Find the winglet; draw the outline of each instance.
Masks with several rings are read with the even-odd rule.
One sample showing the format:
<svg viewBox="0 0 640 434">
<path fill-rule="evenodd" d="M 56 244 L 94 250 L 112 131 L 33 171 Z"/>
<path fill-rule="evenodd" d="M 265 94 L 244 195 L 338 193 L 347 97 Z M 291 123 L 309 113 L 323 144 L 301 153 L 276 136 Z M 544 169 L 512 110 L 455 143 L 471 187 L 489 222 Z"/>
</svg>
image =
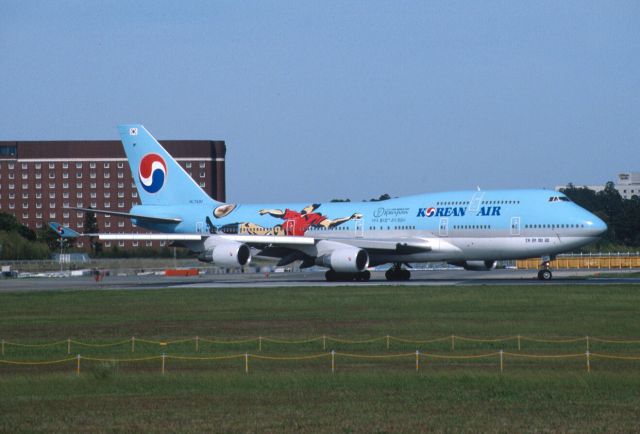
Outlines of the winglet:
<svg viewBox="0 0 640 434">
<path fill-rule="evenodd" d="M 73 238 L 80 237 L 81 234 L 70 228 L 56 222 L 50 222 L 49 227 L 58 234 L 59 237 L 64 238 Z"/>
</svg>

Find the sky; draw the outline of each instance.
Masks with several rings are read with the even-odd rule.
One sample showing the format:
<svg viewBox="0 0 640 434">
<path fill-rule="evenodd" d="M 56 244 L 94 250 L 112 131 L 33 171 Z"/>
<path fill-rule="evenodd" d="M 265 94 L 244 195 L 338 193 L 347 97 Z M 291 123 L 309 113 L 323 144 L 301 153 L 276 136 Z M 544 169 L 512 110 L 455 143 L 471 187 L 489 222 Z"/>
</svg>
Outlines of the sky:
<svg viewBox="0 0 640 434">
<path fill-rule="evenodd" d="M 463 189 L 552 188 L 558 184 L 597 184 L 616 179 L 620 171 L 640 171 L 640 1 L 300 1 L 65 1 L 0 0 L 0 140 L 118 139 L 117 123 L 141 123 L 158 139 L 204 139 L 227 141 L 227 200 L 232 202 L 325 201 L 335 198 L 368 199 L 386 193 L 394 196 Z"/>
</svg>

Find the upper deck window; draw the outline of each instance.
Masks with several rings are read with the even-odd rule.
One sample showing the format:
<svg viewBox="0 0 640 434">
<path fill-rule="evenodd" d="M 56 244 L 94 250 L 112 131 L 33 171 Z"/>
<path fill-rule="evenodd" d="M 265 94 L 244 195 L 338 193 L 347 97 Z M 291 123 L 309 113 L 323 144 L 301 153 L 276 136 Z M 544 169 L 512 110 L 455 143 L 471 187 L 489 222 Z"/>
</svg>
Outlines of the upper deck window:
<svg viewBox="0 0 640 434">
<path fill-rule="evenodd" d="M 571 202 L 571 201 L 568 197 L 564 196 L 552 196 L 554 197 L 550 197 L 548 201 L 551 202 L 556 202 L 560 201 L 567 202 Z"/>
</svg>

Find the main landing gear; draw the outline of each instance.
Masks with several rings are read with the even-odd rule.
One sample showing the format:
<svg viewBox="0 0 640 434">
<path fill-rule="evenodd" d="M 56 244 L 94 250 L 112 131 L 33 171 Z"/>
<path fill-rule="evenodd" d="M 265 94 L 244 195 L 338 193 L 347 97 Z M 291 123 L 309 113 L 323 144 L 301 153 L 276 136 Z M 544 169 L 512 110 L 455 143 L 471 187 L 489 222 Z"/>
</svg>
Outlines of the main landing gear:
<svg viewBox="0 0 640 434">
<path fill-rule="evenodd" d="M 551 280 L 553 276 L 551 271 L 549 267 L 550 264 L 549 261 L 545 261 L 542 265 L 542 269 L 538 271 L 538 275 L 537 276 L 539 280 Z"/>
<path fill-rule="evenodd" d="M 331 269 L 325 273 L 325 277 L 326 281 L 332 282 L 337 281 L 370 281 L 371 273 L 367 270 L 362 271 L 354 273 L 344 272 L 337 272 Z"/>
<path fill-rule="evenodd" d="M 411 276 L 410 271 L 401 267 L 401 264 L 395 264 L 385 272 L 385 276 L 387 280 L 392 281 L 406 281 L 410 280 Z"/>
</svg>

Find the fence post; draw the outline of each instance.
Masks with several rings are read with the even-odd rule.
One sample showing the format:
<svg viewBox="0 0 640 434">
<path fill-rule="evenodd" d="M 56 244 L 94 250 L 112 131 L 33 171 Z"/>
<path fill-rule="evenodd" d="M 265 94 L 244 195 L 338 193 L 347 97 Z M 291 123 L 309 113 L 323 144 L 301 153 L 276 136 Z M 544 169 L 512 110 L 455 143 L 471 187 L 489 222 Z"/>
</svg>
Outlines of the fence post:
<svg viewBox="0 0 640 434">
<path fill-rule="evenodd" d="M 249 358 L 248 357 L 248 353 L 245 353 L 245 373 L 248 373 L 249 371 L 249 366 L 248 362 Z"/>
<path fill-rule="evenodd" d="M 590 347 L 589 336 L 586 336 L 586 347 L 587 353 L 590 349 Z"/>
<path fill-rule="evenodd" d="M 416 350 L 415 357 L 415 367 L 417 373 L 419 370 L 419 350 Z"/>
<path fill-rule="evenodd" d="M 131 341 L 131 351 L 132 353 L 135 352 L 135 336 L 132 336 Z"/>
<path fill-rule="evenodd" d="M 67 340 L 67 346 L 68 354 L 72 353 L 71 352 L 71 340 L 69 337 Z"/>
<path fill-rule="evenodd" d="M 262 338 L 263 337 L 259 336 L 259 340 L 258 351 L 261 352 L 262 348 Z"/>
<path fill-rule="evenodd" d="M 2 339 L 2 354 L 4 357 L 5 353 L 5 341 L 6 340 Z"/>
<path fill-rule="evenodd" d="M 455 335 L 452 334 L 451 337 L 451 349 L 452 351 L 455 350 Z"/>
<path fill-rule="evenodd" d="M 518 349 L 520 352 L 521 348 L 521 337 L 522 336 L 518 335 Z"/>
<path fill-rule="evenodd" d="M 335 350 L 332 350 L 331 353 L 331 369 L 332 373 L 335 373 Z"/>
<path fill-rule="evenodd" d="M 586 354 L 586 360 L 587 372 L 590 373 L 590 352 L 587 350 L 585 354 Z"/>
<path fill-rule="evenodd" d="M 165 373 L 165 364 L 166 354 L 164 353 L 162 354 L 161 363 L 161 372 L 163 376 Z"/>
<path fill-rule="evenodd" d="M 323 350 L 326 350 L 326 335 L 323 335 Z"/>
<path fill-rule="evenodd" d="M 503 350 L 500 350 L 499 355 L 500 353 L 500 370 L 502 373 L 503 369 L 503 362 L 504 354 Z"/>
<path fill-rule="evenodd" d="M 195 339 L 195 343 L 196 349 L 195 347 L 196 352 L 199 352 L 199 338 L 197 335 Z"/>
<path fill-rule="evenodd" d="M 389 335 L 386 335 L 386 349 L 389 350 L 390 346 L 390 339 Z"/>
<path fill-rule="evenodd" d="M 77 356 L 77 360 L 76 373 L 79 377 L 80 373 L 80 367 L 81 355 L 78 354 Z"/>
</svg>

